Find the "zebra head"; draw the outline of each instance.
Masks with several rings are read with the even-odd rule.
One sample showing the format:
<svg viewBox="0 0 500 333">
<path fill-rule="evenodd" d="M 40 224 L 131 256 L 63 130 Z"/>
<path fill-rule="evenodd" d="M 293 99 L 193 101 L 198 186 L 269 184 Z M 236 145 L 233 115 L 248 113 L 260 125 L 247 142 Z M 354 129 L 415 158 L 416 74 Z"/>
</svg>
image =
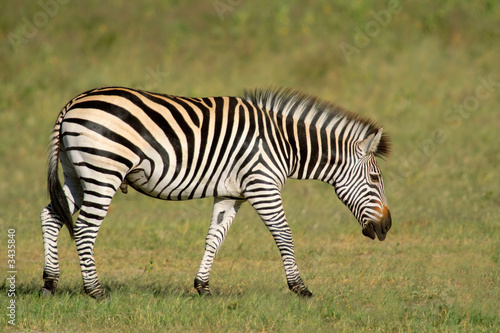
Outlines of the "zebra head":
<svg viewBox="0 0 500 333">
<path fill-rule="evenodd" d="M 384 240 L 392 224 L 391 217 L 384 191 L 384 186 L 381 172 L 376 160 L 376 156 L 387 155 L 389 151 L 389 144 L 387 138 L 382 136 L 383 128 L 379 128 L 376 132 L 369 135 L 363 140 L 355 142 L 350 152 L 344 172 L 337 179 L 334 184 L 336 192 L 339 198 L 351 211 L 363 228 L 363 234 L 374 240 L 376 235 L 380 241 Z"/>
</svg>

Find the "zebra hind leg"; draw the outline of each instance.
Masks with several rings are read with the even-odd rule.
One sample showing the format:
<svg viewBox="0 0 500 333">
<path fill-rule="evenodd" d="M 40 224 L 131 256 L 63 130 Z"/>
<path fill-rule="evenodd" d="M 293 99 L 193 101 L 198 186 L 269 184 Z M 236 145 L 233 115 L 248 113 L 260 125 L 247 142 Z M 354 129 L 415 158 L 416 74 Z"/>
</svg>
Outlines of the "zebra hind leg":
<svg viewBox="0 0 500 333">
<path fill-rule="evenodd" d="M 230 198 L 216 197 L 214 202 L 211 221 L 205 244 L 205 250 L 198 272 L 194 281 L 194 287 L 201 296 L 209 296 L 211 295 L 209 287 L 209 276 L 212 265 L 216 255 L 220 249 L 230 227 L 239 208 L 244 201 Z"/>
<path fill-rule="evenodd" d="M 44 208 L 40 214 L 44 252 L 44 265 L 43 278 L 44 284 L 40 291 L 40 296 L 50 296 L 55 294 L 58 284 L 60 273 L 57 243 L 60 231 L 64 223 L 60 217 L 54 211 L 52 202 Z M 64 170 L 65 182 L 62 188 L 71 215 L 75 214 L 80 209 L 82 202 L 82 189 L 81 184 L 71 164 L 69 163 L 65 154 L 61 153 L 61 160 Z"/>
<path fill-rule="evenodd" d="M 59 233 L 63 224 L 57 216 L 53 212 L 50 204 L 42 210 L 40 217 L 42 226 L 42 233 L 44 252 L 45 261 L 43 275 L 43 280 L 44 284 L 40 291 L 40 296 L 46 297 L 54 295 L 57 287 L 60 274 L 58 254 L 57 241 Z"/>
<path fill-rule="evenodd" d="M 94 257 L 94 247 L 99 228 L 108 210 L 112 198 L 114 193 L 98 193 L 97 191 L 92 194 L 84 193 L 84 200 L 78 217 L 75 223 L 74 233 L 76 246 L 80 262 L 81 271 L 83 282 L 85 292 L 90 296 L 97 299 L 101 299 L 104 295 L 104 291 L 99 282 L 97 274 L 97 270 Z"/>
</svg>

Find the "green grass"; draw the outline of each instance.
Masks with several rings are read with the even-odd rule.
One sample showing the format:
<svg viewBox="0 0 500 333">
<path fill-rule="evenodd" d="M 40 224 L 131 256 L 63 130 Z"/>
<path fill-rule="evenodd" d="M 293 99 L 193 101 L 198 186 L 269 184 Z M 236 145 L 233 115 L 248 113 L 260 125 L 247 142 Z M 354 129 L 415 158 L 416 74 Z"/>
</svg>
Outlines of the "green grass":
<svg viewBox="0 0 500 333">
<path fill-rule="evenodd" d="M 498 301 L 500 297 L 500 204 L 498 131 L 500 124 L 499 4 L 495 1 L 402 1 L 385 26 L 377 30 L 374 15 L 390 7 L 382 1 L 359 1 L 333 5 L 331 1 L 232 2 L 222 0 L 216 3 L 234 4 L 219 16 L 212 1 L 147 1 L 139 3 L 113 1 L 60 4 L 53 16 L 37 2 L 19 1 L 1 5 L 0 14 L 0 239 L 0 282 L 0 330 L 12 331 L 216 331 L 295 332 L 313 331 L 384 332 L 500 332 Z M 84 90 L 103 85 L 122 85 L 187 96 L 239 95 L 243 89 L 273 85 L 292 87 L 337 103 L 380 122 L 393 139 L 393 155 L 381 164 L 394 225 L 385 242 L 374 242 L 362 236 L 359 225 L 327 184 L 291 180 L 284 189 L 284 204 L 294 237 L 299 268 L 314 297 L 309 300 L 299 299 L 288 290 L 278 252 L 272 238 L 248 204 L 243 206 L 216 260 L 211 277 L 212 299 L 199 298 L 192 285 L 203 251 L 212 201 L 160 202 L 135 193 L 117 195 L 97 239 L 95 253 L 100 279 L 111 299 L 100 303 L 84 295 L 75 247 L 64 228 L 60 240 L 61 280 L 58 294 L 49 300 L 37 297 L 42 283 L 43 257 L 39 212 L 47 203 L 45 176 L 48 137 L 58 111 L 68 100 Z M 7 229 L 16 229 L 16 327 L 7 324 Z M 358 31 L 371 34 L 368 44 L 347 58 L 340 48 L 341 42 L 355 46 Z M 12 43 L 13 34 L 22 37 L 23 44 Z M 35 32 L 25 26 L 38 22 Z"/>
</svg>

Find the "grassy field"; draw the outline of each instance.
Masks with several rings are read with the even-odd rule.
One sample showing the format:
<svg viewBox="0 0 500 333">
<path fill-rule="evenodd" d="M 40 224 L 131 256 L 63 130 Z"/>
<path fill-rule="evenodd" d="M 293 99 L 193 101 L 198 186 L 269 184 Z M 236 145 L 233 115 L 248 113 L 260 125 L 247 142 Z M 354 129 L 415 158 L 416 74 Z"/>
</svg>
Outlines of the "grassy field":
<svg viewBox="0 0 500 333">
<path fill-rule="evenodd" d="M 334 332 L 500 332 L 500 139 L 498 135 L 500 127 L 500 4 L 496 1 L 354 1 L 335 4 L 331 1 L 146 1 L 140 2 L 43 0 L 39 1 L 3 1 L 0 5 L 0 247 L 0 331 L 40 332 L 206 331 L 221 332 Z M 212 199 L 183 202 L 159 202 L 136 193 L 118 194 L 99 233 L 95 253 L 100 280 L 112 297 L 100 303 L 84 295 L 75 247 L 64 228 L 60 240 L 61 280 L 58 294 L 50 299 L 39 298 L 38 291 L 42 284 L 43 256 L 39 212 L 48 202 L 45 179 L 48 138 L 59 109 L 77 93 L 104 85 L 121 85 L 186 96 L 239 95 L 244 88 L 279 86 L 293 87 L 335 102 L 355 112 L 378 120 L 392 136 L 393 156 L 380 163 L 393 219 L 393 227 L 384 243 L 365 238 L 351 213 L 339 202 L 330 186 L 319 182 L 289 181 L 283 193 L 286 212 L 294 235 L 298 265 L 314 298 L 303 300 L 288 291 L 279 254 L 268 231 L 247 204 L 241 210 L 215 263 L 211 278 L 212 298 L 200 298 L 191 285 L 202 255 L 211 209 Z M 15 297 L 9 297 L 10 280 L 7 254 L 8 230 L 15 229 Z M 9 324 L 9 303 L 15 301 L 15 326 Z"/>
</svg>

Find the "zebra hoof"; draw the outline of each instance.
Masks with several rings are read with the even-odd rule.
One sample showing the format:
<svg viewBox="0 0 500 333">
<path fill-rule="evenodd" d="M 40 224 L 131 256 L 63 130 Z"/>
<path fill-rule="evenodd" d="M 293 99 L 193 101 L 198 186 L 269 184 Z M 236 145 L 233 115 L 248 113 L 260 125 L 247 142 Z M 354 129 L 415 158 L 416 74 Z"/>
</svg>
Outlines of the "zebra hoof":
<svg viewBox="0 0 500 333">
<path fill-rule="evenodd" d="M 99 301 L 105 300 L 107 297 L 102 289 L 95 289 L 91 290 L 84 288 L 85 294 Z"/>
<path fill-rule="evenodd" d="M 211 297 L 212 295 L 210 291 L 208 290 L 202 289 L 204 290 L 198 290 L 199 296 L 202 297 Z"/>
<path fill-rule="evenodd" d="M 289 284 L 289 287 L 291 291 L 295 293 L 300 297 L 309 298 L 313 296 L 312 294 L 304 284 L 299 284 L 293 285 Z"/>
<path fill-rule="evenodd" d="M 39 296 L 43 298 L 52 298 L 54 296 L 55 292 L 44 287 L 42 287 L 39 291 Z"/>
<path fill-rule="evenodd" d="M 107 304 L 111 303 L 111 294 L 107 292 L 104 292 L 100 297 L 94 299 L 100 304 Z"/>
<path fill-rule="evenodd" d="M 208 282 L 204 282 L 198 279 L 195 279 L 194 284 L 194 288 L 197 290 L 199 295 L 203 297 L 207 296 L 212 296 L 209 289 L 209 284 Z"/>
<path fill-rule="evenodd" d="M 313 296 L 313 294 L 306 288 L 303 290 L 299 290 L 301 291 L 297 292 L 298 296 L 306 298 L 309 298 Z"/>
</svg>

